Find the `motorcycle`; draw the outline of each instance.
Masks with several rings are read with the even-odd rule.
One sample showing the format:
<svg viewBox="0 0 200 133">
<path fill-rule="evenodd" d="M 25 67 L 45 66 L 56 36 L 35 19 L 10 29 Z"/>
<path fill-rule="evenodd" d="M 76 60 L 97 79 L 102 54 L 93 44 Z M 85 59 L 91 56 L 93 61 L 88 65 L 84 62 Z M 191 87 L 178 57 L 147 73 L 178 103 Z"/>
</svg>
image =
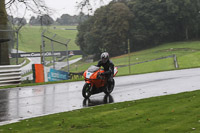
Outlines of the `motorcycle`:
<svg viewBox="0 0 200 133">
<path fill-rule="evenodd" d="M 104 73 L 104 70 L 99 67 L 95 66 L 91 66 L 88 68 L 89 69 L 85 71 L 83 75 L 85 80 L 85 83 L 82 90 L 82 96 L 87 99 L 92 95 L 103 92 L 107 95 L 109 95 L 113 90 L 115 85 L 115 81 L 114 79 L 110 82 L 108 84 L 107 79 L 108 78 L 104 75 L 101 75 L 101 73 Z M 116 66 L 114 69 L 114 73 L 113 77 L 115 77 L 118 71 Z"/>
</svg>

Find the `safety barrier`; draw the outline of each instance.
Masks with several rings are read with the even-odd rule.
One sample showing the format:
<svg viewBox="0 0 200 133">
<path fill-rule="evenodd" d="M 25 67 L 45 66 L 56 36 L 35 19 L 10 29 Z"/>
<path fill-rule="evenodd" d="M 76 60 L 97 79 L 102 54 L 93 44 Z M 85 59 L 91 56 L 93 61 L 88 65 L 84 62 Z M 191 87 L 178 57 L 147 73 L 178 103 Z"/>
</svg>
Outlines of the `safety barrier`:
<svg viewBox="0 0 200 133">
<path fill-rule="evenodd" d="M 173 58 L 174 62 L 174 65 L 177 70 L 179 67 L 177 59 L 177 56 L 175 55 L 169 55 L 171 56 L 162 57 L 150 60 L 139 62 L 131 64 L 130 64 L 130 66 L 135 65 L 148 62 L 159 60 L 169 58 Z M 122 67 L 126 67 L 129 66 L 129 65 L 120 65 L 116 67 L 118 67 L 118 68 Z"/>
<path fill-rule="evenodd" d="M 79 79 L 83 78 L 83 73 L 85 72 L 80 72 L 78 73 L 70 73 L 70 79 Z"/>
<path fill-rule="evenodd" d="M 21 68 L 20 70 L 21 65 L 4 65 L 0 66 L 0 86 L 4 86 L 8 85 L 19 84 L 21 83 Z"/>
</svg>

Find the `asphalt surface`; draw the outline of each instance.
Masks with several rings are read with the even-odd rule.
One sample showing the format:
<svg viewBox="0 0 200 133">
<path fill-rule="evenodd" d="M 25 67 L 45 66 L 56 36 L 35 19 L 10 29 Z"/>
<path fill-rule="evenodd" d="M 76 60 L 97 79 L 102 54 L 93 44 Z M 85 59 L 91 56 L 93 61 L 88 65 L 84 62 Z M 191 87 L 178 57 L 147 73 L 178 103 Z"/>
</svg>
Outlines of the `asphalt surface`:
<svg viewBox="0 0 200 133">
<path fill-rule="evenodd" d="M 50 114 L 69 111 L 86 107 L 109 103 L 113 103 L 134 100 L 152 97 L 179 93 L 187 91 L 200 90 L 200 85 L 199 81 L 200 77 L 200 67 L 195 69 L 189 69 L 173 71 L 135 75 L 130 76 L 116 77 L 115 80 L 116 85 L 114 90 L 111 95 L 106 97 L 104 93 L 100 93 L 92 96 L 89 100 L 85 100 L 82 96 L 82 88 L 84 84 L 84 81 L 58 84 L 29 87 L 9 89 L 5 90 L 0 90 L 0 125 L 15 122 L 19 120 L 34 117 Z"/>
</svg>

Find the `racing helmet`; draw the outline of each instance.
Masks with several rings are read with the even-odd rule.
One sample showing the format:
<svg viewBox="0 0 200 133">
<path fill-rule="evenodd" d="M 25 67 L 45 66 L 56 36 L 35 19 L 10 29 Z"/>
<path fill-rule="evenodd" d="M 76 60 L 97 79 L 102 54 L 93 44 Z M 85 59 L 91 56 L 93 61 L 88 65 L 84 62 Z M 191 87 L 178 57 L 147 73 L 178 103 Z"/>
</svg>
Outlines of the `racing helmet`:
<svg viewBox="0 0 200 133">
<path fill-rule="evenodd" d="M 106 63 L 109 59 L 109 54 L 106 52 L 105 52 L 101 54 L 101 57 L 102 63 Z"/>
</svg>

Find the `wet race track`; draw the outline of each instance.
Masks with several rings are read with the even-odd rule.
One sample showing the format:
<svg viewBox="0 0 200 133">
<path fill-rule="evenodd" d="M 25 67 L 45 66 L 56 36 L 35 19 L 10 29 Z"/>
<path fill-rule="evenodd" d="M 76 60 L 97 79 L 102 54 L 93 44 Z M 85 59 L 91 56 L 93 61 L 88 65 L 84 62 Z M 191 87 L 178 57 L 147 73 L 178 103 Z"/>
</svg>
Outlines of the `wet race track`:
<svg viewBox="0 0 200 133">
<path fill-rule="evenodd" d="M 200 85 L 199 81 L 200 77 L 200 68 L 194 69 L 189 69 L 173 71 L 154 73 L 138 75 L 120 77 L 116 77 L 115 80 L 116 85 L 114 90 L 109 97 L 102 93 L 97 94 L 91 96 L 89 100 L 85 100 L 82 96 L 82 88 L 84 84 L 84 81 L 78 82 L 65 83 L 50 85 L 37 86 L 31 87 L 17 88 L 4 90 L 0 90 L 0 125 L 16 121 L 22 119 L 39 116 L 78 109 L 90 106 L 93 106 L 102 104 L 120 102 L 133 100 L 140 99 L 157 96 L 173 94 L 187 91 L 191 91 L 200 89 Z"/>
</svg>

